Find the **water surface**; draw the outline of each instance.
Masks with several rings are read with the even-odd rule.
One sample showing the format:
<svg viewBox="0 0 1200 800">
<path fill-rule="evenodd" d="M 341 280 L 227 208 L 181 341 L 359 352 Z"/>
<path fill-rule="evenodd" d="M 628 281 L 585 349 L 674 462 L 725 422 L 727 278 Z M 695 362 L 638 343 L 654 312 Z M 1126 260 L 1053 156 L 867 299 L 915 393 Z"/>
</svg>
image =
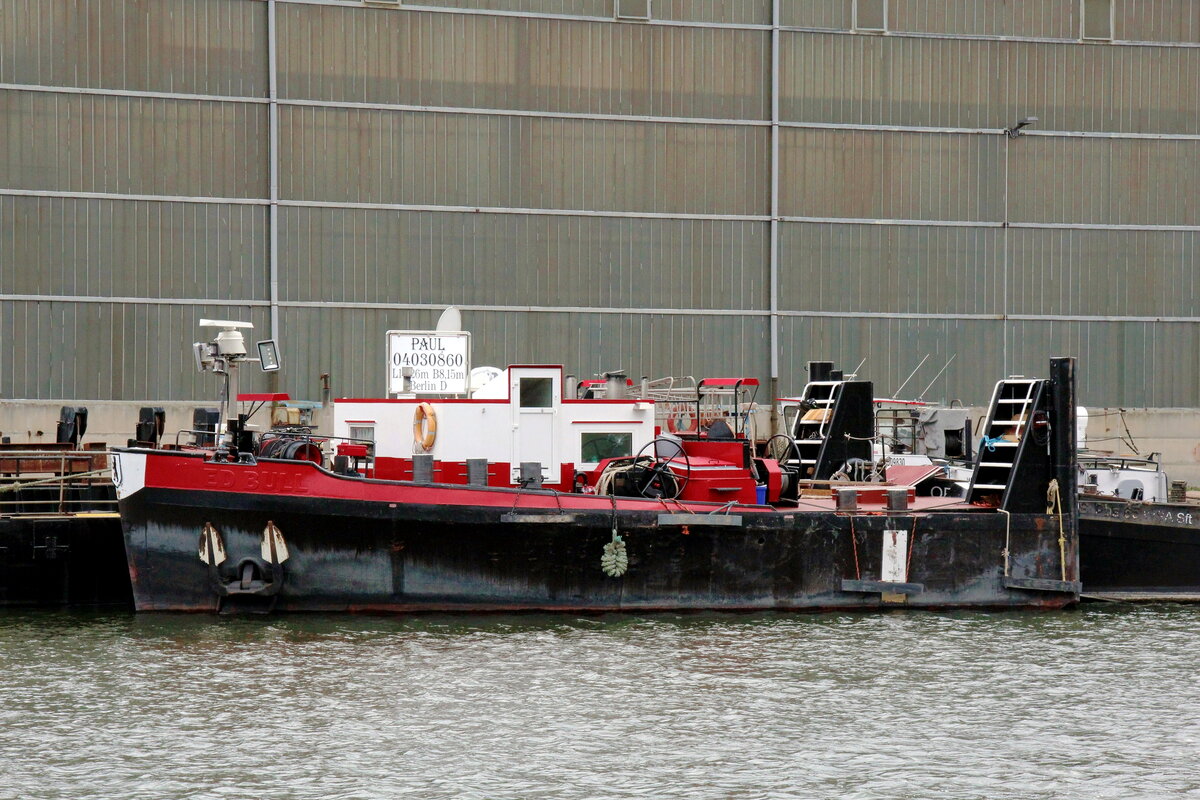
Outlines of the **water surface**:
<svg viewBox="0 0 1200 800">
<path fill-rule="evenodd" d="M 1053 613 L 909 613 L 802 615 L 375 617 L 216 618 L 207 616 L 10 613 L 0 616 L 0 798 L 557 798 L 1150 798 L 1200 796 L 1200 609 L 1104 607 Z"/>
</svg>

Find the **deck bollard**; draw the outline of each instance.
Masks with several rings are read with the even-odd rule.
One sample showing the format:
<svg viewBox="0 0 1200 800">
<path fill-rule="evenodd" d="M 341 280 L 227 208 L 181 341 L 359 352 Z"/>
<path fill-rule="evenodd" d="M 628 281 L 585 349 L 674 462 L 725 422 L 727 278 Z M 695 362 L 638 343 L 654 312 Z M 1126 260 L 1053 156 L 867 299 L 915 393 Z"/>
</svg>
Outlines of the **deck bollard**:
<svg viewBox="0 0 1200 800">
<path fill-rule="evenodd" d="M 469 485 L 478 486 L 487 486 L 488 482 L 488 459 L 466 459 L 467 473 L 467 480 Z"/>
<path fill-rule="evenodd" d="M 908 509 L 908 490 L 906 486 L 902 488 L 891 488 L 886 491 L 888 510 L 897 511 L 903 511 Z"/>
<path fill-rule="evenodd" d="M 538 489 L 542 487 L 542 467 L 540 462 L 520 462 L 520 478 L 519 483 L 524 488 L 529 488 Z"/>
<path fill-rule="evenodd" d="M 431 454 L 414 454 L 413 459 L 413 481 L 420 483 L 433 483 L 433 467 L 434 459 Z"/>
</svg>

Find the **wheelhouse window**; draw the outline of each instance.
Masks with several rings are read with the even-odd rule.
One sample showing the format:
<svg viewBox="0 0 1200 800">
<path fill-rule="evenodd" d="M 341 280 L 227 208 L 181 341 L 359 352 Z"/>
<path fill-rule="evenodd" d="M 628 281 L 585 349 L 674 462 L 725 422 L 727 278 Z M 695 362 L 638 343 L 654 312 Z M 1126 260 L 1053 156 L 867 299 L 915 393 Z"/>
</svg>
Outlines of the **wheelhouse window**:
<svg viewBox="0 0 1200 800">
<path fill-rule="evenodd" d="M 616 432 L 583 432 L 580 439 L 580 455 L 582 463 L 597 463 L 609 458 L 628 457 L 632 455 L 632 434 Z"/>
<path fill-rule="evenodd" d="M 553 383 L 551 378 L 547 377 L 520 378 L 519 393 L 520 408 L 551 408 L 553 404 Z"/>
</svg>

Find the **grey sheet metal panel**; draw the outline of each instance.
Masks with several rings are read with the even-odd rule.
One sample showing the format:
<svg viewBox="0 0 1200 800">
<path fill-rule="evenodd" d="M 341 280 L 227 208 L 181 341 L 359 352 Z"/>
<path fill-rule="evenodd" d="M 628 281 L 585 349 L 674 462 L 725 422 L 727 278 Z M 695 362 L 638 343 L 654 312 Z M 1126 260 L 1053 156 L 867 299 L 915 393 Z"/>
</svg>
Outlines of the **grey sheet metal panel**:
<svg viewBox="0 0 1200 800">
<path fill-rule="evenodd" d="M 1162 317 L 1189 318 L 1199 321 L 1189 327 L 1200 327 L 1200 231 L 1012 229 L 1010 235 L 1008 311 L 1012 314 L 1158 318 Z M 1176 335 L 1180 324 L 1163 323 L 1163 335 Z M 1141 324 L 1130 322 L 1130 329 L 1140 329 Z"/>
<path fill-rule="evenodd" d="M 1200 43 L 1200 15 L 1197 11 L 1195 0 L 1114 0 L 1114 36 L 1120 40 Z"/>
<path fill-rule="evenodd" d="M 784 32 L 781 41 L 781 113 L 784 120 L 831 123 L 1001 129 L 1028 115 L 1039 116 L 1038 130 L 1200 134 L 1200 118 L 1195 113 L 1195 97 L 1200 91 L 1200 48 L 925 38 L 798 32 Z"/>
<path fill-rule="evenodd" d="M 781 5 L 781 24 L 786 26 L 838 30 L 850 30 L 853 25 L 853 0 L 793 0 L 789 2 L 785 0 Z"/>
<path fill-rule="evenodd" d="M 787 129 L 781 132 L 781 204 L 783 216 L 980 221 L 1003 218 L 1003 137 L 909 132 L 813 129 Z"/>
<path fill-rule="evenodd" d="M 236 319 L 254 322 L 256 332 L 268 330 L 268 309 L 224 304 L 202 305 L 175 305 L 14 301 L 0 301 L 0 332 L 8 342 L 22 342 L 19 354 L 6 347 L 0 366 L 0 397 L 28 399 L 183 400 L 215 397 L 218 387 L 211 376 L 197 373 L 189 343 L 200 339 L 199 318 Z M 246 370 L 242 391 L 265 391 L 266 381 L 257 370 Z"/>
<path fill-rule="evenodd" d="M 284 3 L 279 8 L 280 96 L 287 98 L 432 106 L 706 118 L 763 119 L 768 116 L 769 34 L 762 31 L 439 13 Z"/>
<path fill-rule="evenodd" d="M 505 12 L 611 18 L 613 17 L 615 0 L 405 0 L 405 6 L 420 7 L 455 8 L 469 10 L 491 10 Z"/>
<path fill-rule="evenodd" d="M 770 24 L 770 0 L 651 0 L 652 19 L 697 22 L 739 24 Z M 483 9 L 516 12 L 606 18 L 613 19 L 617 0 L 405 0 L 405 5 L 473 9 Z"/>
<path fill-rule="evenodd" d="M 1081 34 L 1080 0 L 1040 0 L 1036 2 L 998 2 L 994 0 L 894 0 L 889 3 L 888 30 L 897 33 L 916 33 L 959 36 L 1018 37 L 1053 39 L 1079 39 Z M 1194 43 L 1200 40 L 1200 17 L 1195 14 L 1194 0 L 1114 0 L 1114 38 L 1119 40 Z M 804 28 L 849 30 L 852 26 L 852 0 L 798 0 L 783 3 L 783 24 Z"/>
<path fill-rule="evenodd" d="M 1080 321 L 848 318 L 785 317 L 781 321 L 781 392 L 794 394 L 803 387 L 805 362 L 812 359 L 833 360 L 851 370 L 864 358 L 868 359 L 858 374 L 876 383 L 876 396 L 890 396 L 915 368 L 917 372 L 901 394 L 912 399 L 934 381 L 924 399 L 946 402 L 957 398 L 968 405 L 985 405 L 995 381 L 1009 374 L 1042 375 L 1048 356 L 1066 353 L 1079 357 L 1079 400 L 1081 404 L 1163 407 L 1193 407 L 1200 402 L 1200 376 L 1195 359 L 1183 356 L 1200 348 L 1200 325 L 1136 323 L 1109 321 Z M 935 376 L 949 361 L 950 365 L 935 381 Z M 925 354 L 931 357 L 917 369 Z"/>
<path fill-rule="evenodd" d="M 768 306 L 767 268 L 768 230 L 764 222 L 644 219 L 307 208 L 281 209 L 281 295 L 283 300 L 373 303 L 390 302 L 484 305 L 664 308 L 762 309 Z"/>
<path fill-rule="evenodd" d="M 771 0 L 652 0 L 652 17 L 657 20 L 729 24 L 750 24 L 767 25 L 771 24 Z"/>
<path fill-rule="evenodd" d="M 993 0 L 903 0 L 889 3 L 889 30 L 896 32 L 915 32 L 950 35 L 989 36 L 1013 36 L 1047 38 L 1078 38 L 1080 29 L 1080 0 L 1039 0 L 1035 2 L 997 2 Z"/>
<path fill-rule="evenodd" d="M 858 313 L 970 314 L 995 315 L 1003 312 L 1004 283 L 1003 276 L 1003 231 L 998 228 L 962 227 L 890 226 L 866 224 L 783 223 L 780 233 L 780 308 L 785 310 Z"/>
<path fill-rule="evenodd" d="M 265 96 L 267 91 L 266 56 L 267 3 L 242 0 L 73 0 L 5 0 L 0 16 L 0 83 L 13 83 L 214 95 Z"/>
<path fill-rule="evenodd" d="M 40 197 L 0 196 L 0 264 L 13 267 L 0 270 L 0 294 L 199 299 L 218 301 L 233 297 L 267 300 L 267 210 L 260 206 Z"/>
<path fill-rule="evenodd" d="M 1196 407 L 1200 402 L 1200 371 L 1194 354 L 1200 349 L 1200 325 L 1139 323 L 1096 320 L 1087 322 L 1013 321 L 1008 324 L 1008 344 L 1015 371 L 1033 375 L 1029 367 L 1041 354 L 1069 352 L 1080 357 L 1079 401 L 1088 406 L 1112 405 L 1135 407 Z"/>
<path fill-rule="evenodd" d="M 8 121 L 7 158 L 0 160 L 0 186 L 13 189 L 219 197 L 261 197 L 267 190 L 267 107 L 243 103 L 82 95 L 0 90 L 0 117 Z"/>
<path fill-rule="evenodd" d="M 785 223 L 781 229 L 780 308 L 784 310 L 857 313 L 1015 315 L 1067 317 L 1166 317 L 1200 319 L 1200 231 L 1178 231 L 1039 229 L 974 227 L 886 226 L 867 224 Z"/>
<path fill-rule="evenodd" d="M 925 399 L 951 400 L 960 399 L 968 404 L 986 402 L 995 382 L 1009 373 L 1004 370 L 1000 320 L 863 318 L 849 315 L 845 317 L 783 317 L 780 322 L 780 390 L 783 395 L 798 396 L 807 380 L 806 363 L 811 360 L 833 360 L 841 369 L 852 370 L 865 358 L 858 377 L 875 382 L 875 397 L 891 397 L 909 375 L 918 369 L 901 394 L 910 400 L 922 391 L 954 355 L 953 361 L 932 386 Z M 1044 362 L 1038 371 L 1029 374 L 1044 374 Z M 926 354 L 929 358 L 917 369 Z"/>
<path fill-rule="evenodd" d="M 297 200 L 473 206 L 728 214 L 764 214 L 767 210 L 768 130 L 741 126 L 672 124 L 315 108 L 281 108 L 281 197 Z"/>
<path fill-rule="evenodd" d="M 1152 140 L 1024 136 L 1012 142 L 1010 154 L 1010 219 L 1014 222 L 1078 223 L 1112 225 L 1200 225 L 1200 205 L 1196 201 L 1196 188 L 1200 183 L 1200 140 Z"/>
<path fill-rule="evenodd" d="M 563 364 L 567 372 L 583 377 L 622 367 L 636 381 L 641 375 L 752 376 L 765 379 L 767 370 L 767 325 L 764 317 L 722 317 L 638 314 L 543 313 L 463 311 L 463 323 L 473 334 L 472 364 L 504 366 L 511 363 Z M 307 336 L 289 338 L 288 373 L 280 377 L 293 396 L 310 396 L 322 372 L 331 372 L 334 396 L 379 396 L 384 387 L 385 333 L 387 329 L 430 328 L 436 323 L 438 310 L 422 311 L 329 308 L 283 308 L 284 331 L 307 331 Z M 760 389 L 760 402 L 767 395 Z"/>
</svg>

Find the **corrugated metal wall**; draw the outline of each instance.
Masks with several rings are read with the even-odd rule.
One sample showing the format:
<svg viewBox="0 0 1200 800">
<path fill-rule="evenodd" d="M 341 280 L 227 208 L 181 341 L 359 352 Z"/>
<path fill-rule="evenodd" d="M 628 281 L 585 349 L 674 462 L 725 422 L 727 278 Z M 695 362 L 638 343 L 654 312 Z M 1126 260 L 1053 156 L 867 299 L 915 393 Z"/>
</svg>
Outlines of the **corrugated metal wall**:
<svg viewBox="0 0 1200 800">
<path fill-rule="evenodd" d="M 633 375 L 742 373 L 770 379 L 775 320 L 780 394 L 800 388 L 806 360 L 832 358 L 892 391 L 929 355 L 904 392 L 981 402 L 1004 373 L 1040 374 L 1049 355 L 1080 355 L 1083 401 L 1093 405 L 1200 406 L 1199 311 L 1200 20 L 1190 0 L 1113 0 L 1111 41 L 1082 41 L 1081 0 L 889 0 L 885 32 L 858 31 L 855 0 L 779 0 L 779 29 L 772 30 L 772 0 L 652 0 L 650 21 L 616 21 L 616 0 L 420 0 L 392 6 L 345 0 L 7 0 L 0 16 L 0 112 L 5 136 L 0 185 L 0 397 L 201 400 L 215 388 L 194 370 L 188 348 L 203 316 L 247 318 L 266 337 L 276 310 L 286 366 L 278 388 L 313 399 L 326 372 L 337 395 L 380 393 L 385 330 L 431 326 L 444 305 L 459 304 L 475 337 L 475 364 L 546 361 L 582 375 L 623 366 Z M 1040 121 L 1014 140 L 1001 131 L 1028 115 Z M 777 228 L 779 263 L 773 282 L 772 239 Z"/>
</svg>

